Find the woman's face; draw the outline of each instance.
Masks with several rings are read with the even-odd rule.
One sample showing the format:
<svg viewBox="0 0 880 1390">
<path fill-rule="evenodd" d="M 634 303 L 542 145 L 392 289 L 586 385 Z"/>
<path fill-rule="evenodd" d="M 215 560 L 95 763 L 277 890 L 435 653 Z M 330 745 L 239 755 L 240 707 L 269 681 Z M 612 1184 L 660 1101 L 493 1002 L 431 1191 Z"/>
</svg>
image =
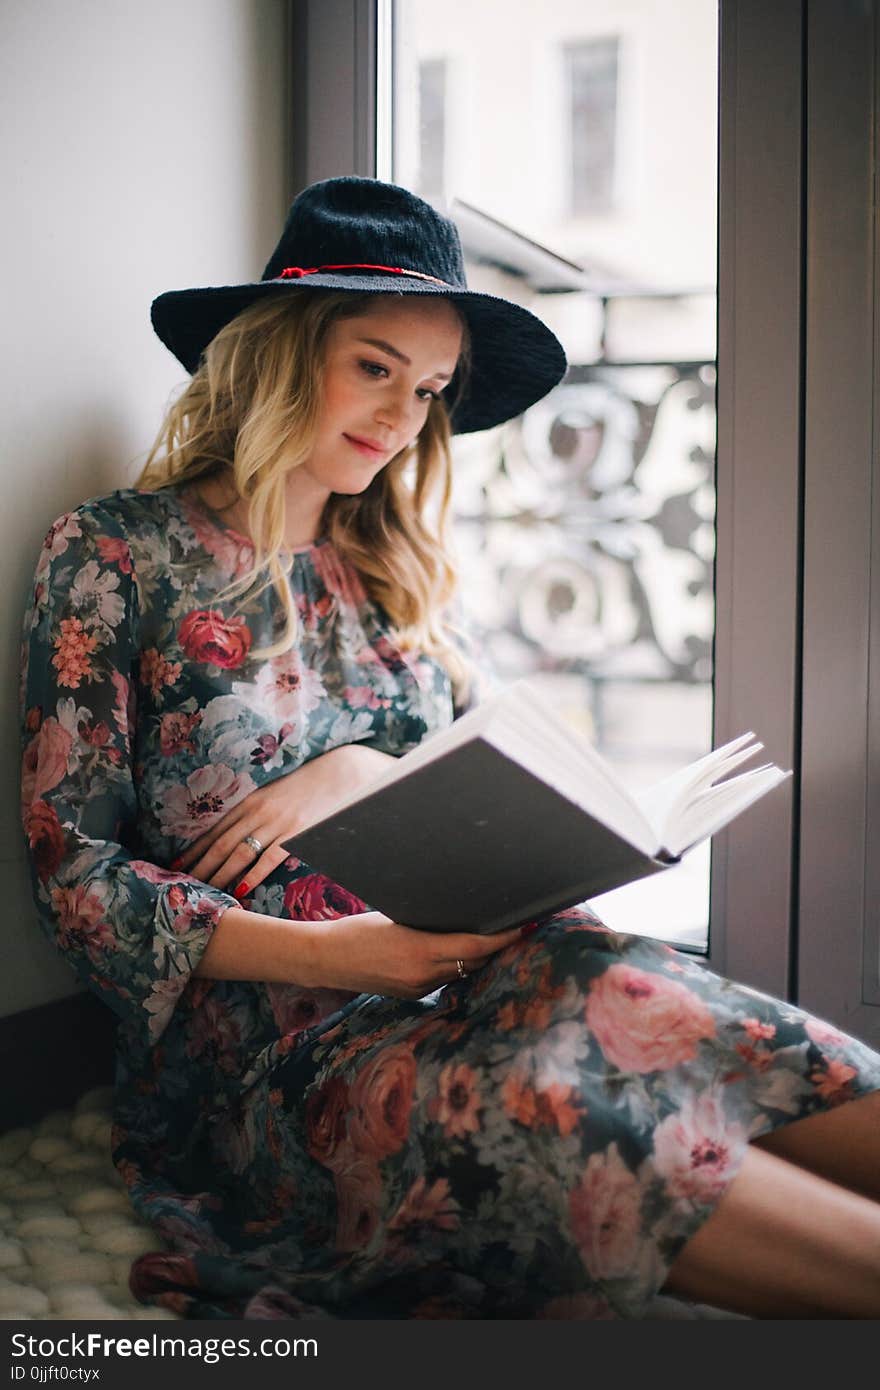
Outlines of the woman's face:
<svg viewBox="0 0 880 1390">
<path fill-rule="evenodd" d="M 415 440 L 426 420 L 431 398 L 438 395 L 453 376 L 462 341 L 462 328 L 457 314 L 447 299 L 406 297 L 401 300 L 377 299 L 376 305 L 356 317 L 336 320 L 329 329 L 324 367 L 322 407 L 312 453 L 303 467 L 317 484 L 334 493 L 355 494 L 363 491 L 376 475 L 401 449 Z"/>
</svg>

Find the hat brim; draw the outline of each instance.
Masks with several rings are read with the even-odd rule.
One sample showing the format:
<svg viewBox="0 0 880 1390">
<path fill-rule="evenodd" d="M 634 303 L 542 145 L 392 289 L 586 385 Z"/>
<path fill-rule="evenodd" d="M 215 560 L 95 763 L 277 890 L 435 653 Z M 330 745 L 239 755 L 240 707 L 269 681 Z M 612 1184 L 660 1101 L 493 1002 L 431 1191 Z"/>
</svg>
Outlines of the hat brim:
<svg viewBox="0 0 880 1390">
<path fill-rule="evenodd" d="M 203 351 L 222 328 L 250 305 L 262 299 L 317 289 L 329 289 L 375 294 L 443 296 L 457 303 L 472 334 L 471 366 L 465 388 L 451 412 L 451 430 L 458 435 L 488 429 L 517 416 L 546 395 L 564 376 L 567 366 L 566 356 L 556 336 L 535 314 L 508 300 L 478 291 L 452 290 L 395 276 L 343 276 L 324 273 L 287 281 L 263 281 L 251 285 L 196 288 L 166 292 L 152 301 L 151 320 L 158 337 L 191 374 L 197 370 Z M 459 385 L 457 374 L 442 395 L 449 403 L 456 401 Z"/>
</svg>

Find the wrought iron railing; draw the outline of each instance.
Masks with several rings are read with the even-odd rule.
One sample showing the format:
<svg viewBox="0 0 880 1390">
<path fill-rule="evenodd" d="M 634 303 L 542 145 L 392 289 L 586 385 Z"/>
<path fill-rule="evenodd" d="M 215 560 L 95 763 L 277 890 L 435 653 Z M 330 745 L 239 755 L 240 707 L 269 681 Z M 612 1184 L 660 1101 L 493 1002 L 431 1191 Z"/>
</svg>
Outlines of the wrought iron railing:
<svg viewBox="0 0 880 1390">
<path fill-rule="evenodd" d="M 711 683 L 714 628 L 715 364 L 708 361 L 601 363 L 571 367 L 564 382 L 527 413 L 489 438 L 459 444 L 455 497 L 456 532 L 467 609 L 492 665 L 503 680 L 540 672 L 585 676 L 597 743 L 603 736 L 602 693 L 609 682 Z"/>
</svg>

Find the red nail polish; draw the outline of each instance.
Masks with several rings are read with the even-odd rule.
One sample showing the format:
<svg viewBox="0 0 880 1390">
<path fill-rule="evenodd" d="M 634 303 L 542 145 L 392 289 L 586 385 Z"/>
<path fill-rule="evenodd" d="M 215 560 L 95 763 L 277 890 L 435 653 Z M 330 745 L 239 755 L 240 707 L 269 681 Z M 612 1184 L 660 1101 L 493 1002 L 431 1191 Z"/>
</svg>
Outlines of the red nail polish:
<svg viewBox="0 0 880 1390">
<path fill-rule="evenodd" d="M 170 865 L 170 870 L 175 871 L 181 869 L 183 865 L 183 860 L 182 856 L 172 861 Z"/>
<path fill-rule="evenodd" d="M 246 881 L 242 881 L 233 891 L 233 896 L 240 901 L 250 892 L 250 886 Z"/>
</svg>

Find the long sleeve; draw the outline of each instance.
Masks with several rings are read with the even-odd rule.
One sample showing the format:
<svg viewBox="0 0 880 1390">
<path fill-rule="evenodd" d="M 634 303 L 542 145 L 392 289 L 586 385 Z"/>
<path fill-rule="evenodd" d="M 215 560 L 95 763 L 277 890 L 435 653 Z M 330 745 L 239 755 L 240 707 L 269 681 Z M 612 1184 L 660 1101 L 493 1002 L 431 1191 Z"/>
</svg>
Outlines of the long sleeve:
<svg viewBox="0 0 880 1390">
<path fill-rule="evenodd" d="M 125 1032 L 135 1044 L 152 1044 L 162 1033 L 223 912 L 237 903 L 227 894 L 134 856 L 126 846 L 135 844 L 138 808 L 134 771 L 139 609 L 137 580 L 130 548 L 120 523 L 96 502 L 60 518 L 48 532 L 37 566 L 32 600 L 25 618 L 22 672 L 23 745 L 22 816 L 36 905 L 43 930 L 71 964 L 77 976 L 121 1017 Z"/>
</svg>

